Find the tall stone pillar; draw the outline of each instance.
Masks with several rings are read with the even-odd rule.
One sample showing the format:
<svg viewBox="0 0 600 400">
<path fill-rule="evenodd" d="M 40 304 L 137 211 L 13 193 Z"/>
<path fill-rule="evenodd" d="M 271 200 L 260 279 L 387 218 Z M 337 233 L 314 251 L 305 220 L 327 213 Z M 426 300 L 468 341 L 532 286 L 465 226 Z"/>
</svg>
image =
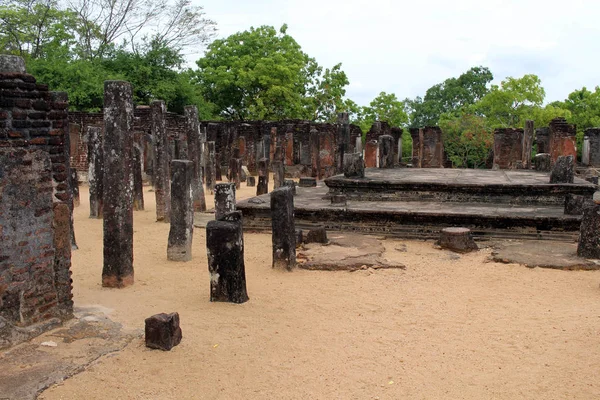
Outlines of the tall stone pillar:
<svg viewBox="0 0 600 400">
<path fill-rule="evenodd" d="M 287 132 L 285 135 L 285 165 L 288 166 L 293 166 L 294 164 L 294 136 L 293 132 Z"/>
<path fill-rule="evenodd" d="M 363 151 L 362 138 L 363 137 L 359 136 L 357 138 L 356 136 L 355 151 L 357 153 L 361 153 L 362 155 Z"/>
<path fill-rule="evenodd" d="M 412 139 L 412 164 L 413 168 L 421 168 L 421 129 L 417 128 L 410 128 L 409 133 Z"/>
<path fill-rule="evenodd" d="M 220 220 L 209 221 L 206 227 L 206 236 L 208 263 L 210 278 L 210 302 L 220 301 L 224 302 L 243 303 L 249 300 L 246 287 L 242 222 L 242 216 L 240 211 L 224 214 Z"/>
<path fill-rule="evenodd" d="M 523 144 L 522 165 L 524 169 L 531 169 L 532 163 L 532 150 L 534 130 L 534 121 L 530 120 L 525 120 L 525 126 L 523 140 Z"/>
<path fill-rule="evenodd" d="M 277 127 L 271 127 L 270 132 L 270 136 L 269 147 L 267 150 L 269 155 L 267 157 L 271 163 L 274 159 L 274 157 L 275 151 L 278 145 Z"/>
<path fill-rule="evenodd" d="M 584 136 L 582 146 L 582 152 L 581 163 L 585 166 L 589 166 L 590 162 L 590 138 L 586 136 Z"/>
<path fill-rule="evenodd" d="M 318 131 L 315 127 L 312 127 L 310 131 L 309 141 L 310 143 L 311 167 L 311 176 L 321 180 L 320 159 L 320 135 Z"/>
<path fill-rule="evenodd" d="M 559 156 L 567 156 L 572 155 L 576 161 L 577 157 L 576 142 L 576 125 L 568 124 L 564 118 L 555 118 L 550 123 L 550 151 L 552 163 L 555 163 Z"/>
<path fill-rule="evenodd" d="M 364 155 L 365 167 L 370 168 L 374 168 L 378 167 L 378 152 L 379 146 L 377 140 L 371 140 L 366 142 L 365 147 Z"/>
<path fill-rule="evenodd" d="M 104 81 L 104 175 L 103 179 L 104 217 L 104 264 L 102 274 L 102 286 L 107 287 L 125 287 L 134 283 L 133 256 L 133 119 L 134 121 L 132 87 L 130 83 L 122 81 Z"/>
<path fill-rule="evenodd" d="M 134 144 L 133 151 L 133 207 L 134 211 L 140 211 L 144 210 L 143 183 L 142 176 L 143 162 L 143 158 L 141 146 L 137 144 Z"/>
<path fill-rule="evenodd" d="M 214 194 L 214 190 L 216 181 L 216 164 L 215 143 L 214 141 L 210 141 L 206 143 L 205 171 L 206 175 L 205 179 L 206 187 L 210 194 Z"/>
<path fill-rule="evenodd" d="M 379 135 L 378 148 L 379 155 L 378 166 L 380 168 L 394 168 L 394 151 L 393 147 L 394 143 L 394 138 L 390 135 Z"/>
<path fill-rule="evenodd" d="M 231 183 L 221 183 L 215 185 L 214 201 L 215 203 L 215 219 L 218 220 L 222 218 L 226 214 L 235 211 L 236 207 L 236 189 L 235 184 Z"/>
<path fill-rule="evenodd" d="M 193 192 L 194 171 L 195 167 L 193 162 L 188 160 L 173 160 L 171 163 L 171 214 L 170 229 L 168 239 L 167 256 L 168 260 L 177 261 L 190 261 L 192 257 L 193 219 L 194 215 Z"/>
<path fill-rule="evenodd" d="M 185 124 L 187 136 L 188 159 L 192 162 L 193 166 L 192 186 L 193 204 L 194 211 L 201 212 L 206 211 L 206 203 L 203 184 L 202 173 L 201 156 L 202 152 L 201 133 L 198 116 L 198 111 L 196 106 L 185 106 L 184 110 L 185 118 Z"/>
<path fill-rule="evenodd" d="M 155 188 L 157 221 L 170 222 L 170 193 L 169 148 L 166 127 L 166 107 L 163 100 L 152 101 L 151 108 L 151 127 L 155 150 Z"/>
<path fill-rule="evenodd" d="M 240 189 L 241 185 L 242 165 L 242 159 L 240 156 L 240 151 L 238 148 L 234 148 L 232 157 L 229 161 L 229 168 L 228 175 L 229 181 L 235 185 L 236 189 Z"/>
<path fill-rule="evenodd" d="M 258 179 L 257 192 L 257 196 L 268 193 L 269 171 L 269 163 L 267 158 L 261 158 L 258 163 Z"/>
<path fill-rule="evenodd" d="M 600 128 L 587 128 L 584 133 L 584 138 L 588 138 L 589 144 L 589 165 L 595 167 L 600 167 Z"/>
<path fill-rule="evenodd" d="M 436 126 L 427 126 L 420 130 L 420 168 L 443 168 L 444 164 L 444 152 L 442 132 L 440 128 Z"/>
<path fill-rule="evenodd" d="M 523 139 L 524 133 L 523 129 L 505 128 L 501 128 L 494 131 L 494 152 L 493 169 L 516 169 L 518 164 L 522 164 L 523 154 Z"/>
<path fill-rule="evenodd" d="M 271 201 L 270 205 L 271 209 L 272 233 L 273 255 L 273 260 L 272 264 L 273 268 L 279 268 L 288 270 L 292 270 L 296 265 L 296 238 L 294 216 L 294 206 L 293 193 L 291 188 L 287 186 L 283 186 L 271 192 Z"/>
<path fill-rule="evenodd" d="M 349 152 L 350 144 L 350 137 L 349 116 L 347 112 L 338 113 L 338 117 L 337 121 L 338 127 L 337 147 L 336 168 L 336 173 L 341 173 L 343 170 L 343 161 L 345 153 Z"/>
<path fill-rule="evenodd" d="M 577 256 L 594 259 L 600 259 L 600 204 L 594 204 L 585 208 L 584 208 L 581 225 L 577 251 Z"/>
<path fill-rule="evenodd" d="M 103 146 L 100 127 L 92 126 L 87 126 L 88 144 L 88 173 L 90 212 L 90 218 L 103 218 L 103 173 L 104 167 Z"/>
</svg>

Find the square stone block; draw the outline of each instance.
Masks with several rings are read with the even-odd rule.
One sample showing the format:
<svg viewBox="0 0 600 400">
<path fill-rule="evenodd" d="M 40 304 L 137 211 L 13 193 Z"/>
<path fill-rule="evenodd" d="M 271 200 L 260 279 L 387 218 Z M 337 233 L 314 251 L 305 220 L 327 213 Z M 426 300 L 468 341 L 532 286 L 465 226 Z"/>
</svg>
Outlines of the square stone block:
<svg viewBox="0 0 600 400">
<path fill-rule="evenodd" d="M 145 342 L 147 347 L 157 349 L 168 351 L 180 343 L 182 336 L 182 332 L 179 323 L 179 316 L 177 312 L 168 314 L 162 313 L 151 316 L 145 320 Z"/>
</svg>

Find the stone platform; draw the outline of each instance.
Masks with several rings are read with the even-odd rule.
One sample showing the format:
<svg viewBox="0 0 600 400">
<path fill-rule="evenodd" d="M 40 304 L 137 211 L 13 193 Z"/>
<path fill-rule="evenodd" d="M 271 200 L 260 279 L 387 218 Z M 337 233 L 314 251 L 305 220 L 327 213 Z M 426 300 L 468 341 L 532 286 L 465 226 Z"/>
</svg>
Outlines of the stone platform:
<svg viewBox="0 0 600 400">
<path fill-rule="evenodd" d="M 324 224 L 328 230 L 341 231 L 352 231 L 406 238 L 437 239 L 440 228 L 452 226 L 470 227 L 476 239 L 488 238 L 545 239 L 571 241 L 577 240 L 581 216 L 564 215 L 563 211 L 564 193 L 576 193 L 591 196 L 595 189 L 594 185 L 580 179 L 569 185 L 550 185 L 547 173 L 519 171 L 487 171 L 431 169 L 399 169 L 395 170 L 367 169 L 365 179 L 347 179 L 340 175 L 332 177 L 312 188 L 297 187 L 297 194 L 294 198 L 296 224 L 300 229 Z M 238 202 L 237 208 L 243 212 L 245 230 L 270 230 L 270 200 L 267 194 Z M 345 206 L 333 206 L 330 201 L 331 192 L 346 194 L 349 198 Z"/>
</svg>

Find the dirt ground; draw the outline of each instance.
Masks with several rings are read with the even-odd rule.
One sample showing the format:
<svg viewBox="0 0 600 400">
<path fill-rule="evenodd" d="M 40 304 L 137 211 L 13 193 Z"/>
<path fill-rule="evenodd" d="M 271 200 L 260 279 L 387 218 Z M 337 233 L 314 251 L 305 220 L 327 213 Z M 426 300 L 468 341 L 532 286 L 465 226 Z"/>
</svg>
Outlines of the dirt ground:
<svg viewBox="0 0 600 400">
<path fill-rule="evenodd" d="M 80 207 L 76 208 L 75 225 L 79 249 L 73 253 L 74 305 L 105 309 L 109 317 L 130 329 L 143 329 L 145 318 L 156 313 L 179 311 L 184 340 L 170 352 L 146 349 L 140 336 L 121 351 L 101 358 L 81 373 L 42 393 L 41 399 L 477 399 L 600 399 L 600 271 L 560 271 L 489 262 L 489 249 L 462 256 L 435 249 L 431 242 L 384 240 L 385 257 L 405 265 L 406 269 L 361 270 L 357 272 L 296 270 L 290 273 L 272 270 L 270 234 L 245 233 L 245 261 L 250 301 L 244 304 L 210 303 L 204 229 L 195 228 L 193 261 L 185 263 L 166 261 L 168 224 L 155 222 L 154 192 L 145 191 L 146 211 L 135 212 L 134 242 L 135 285 L 122 290 L 101 288 L 102 250 L 102 220 L 89 219 L 88 191 L 82 186 Z M 250 197 L 256 189 L 243 187 L 237 198 Z M 206 197 L 210 208 L 213 198 Z"/>
</svg>

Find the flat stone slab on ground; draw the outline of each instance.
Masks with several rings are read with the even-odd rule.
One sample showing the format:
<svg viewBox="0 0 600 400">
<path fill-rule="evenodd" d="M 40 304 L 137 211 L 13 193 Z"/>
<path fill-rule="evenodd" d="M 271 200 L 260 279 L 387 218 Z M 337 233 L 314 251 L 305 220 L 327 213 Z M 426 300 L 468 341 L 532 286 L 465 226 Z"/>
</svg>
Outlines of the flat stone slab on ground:
<svg viewBox="0 0 600 400">
<path fill-rule="evenodd" d="M 13 347 L 0 354 L 0 390 L 0 399 L 17 399 L 21 400 L 34 399 L 44 390 L 82 371 L 94 361 L 105 355 L 122 349 L 134 339 L 141 336 L 141 332 L 126 332 L 121 329 L 121 325 L 112 321 L 102 314 L 81 309 L 76 311 L 76 318 L 69 321 L 62 327 L 45 333 L 27 342 Z M 58 345 L 52 348 L 41 344 L 47 342 L 54 342 Z"/>
<path fill-rule="evenodd" d="M 369 268 L 377 269 L 388 268 L 398 268 L 403 269 L 407 268 L 403 264 L 392 262 L 384 257 L 385 248 L 379 239 L 375 237 L 356 234 L 335 233 L 329 236 L 329 242 L 326 246 L 318 243 L 311 243 L 304 246 L 304 248 L 297 251 L 297 264 L 299 268 L 314 270 L 321 270 L 336 271 L 341 270 L 352 271 Z"/>
<path fill-rule="evenodd" d="M 495 249 L 492 253 L 492 259 L 496 262 L 522 264 L 532 268 L 536 267 L 567 270 L 596 270 L 600 269 L 600 260 L 590 260 L 583 258 L 577 257 L 576 253 L 577 247 L 577 243 L 572 243 L 552 241 L 494 241 L 493 246 Z"/>
</svg>

